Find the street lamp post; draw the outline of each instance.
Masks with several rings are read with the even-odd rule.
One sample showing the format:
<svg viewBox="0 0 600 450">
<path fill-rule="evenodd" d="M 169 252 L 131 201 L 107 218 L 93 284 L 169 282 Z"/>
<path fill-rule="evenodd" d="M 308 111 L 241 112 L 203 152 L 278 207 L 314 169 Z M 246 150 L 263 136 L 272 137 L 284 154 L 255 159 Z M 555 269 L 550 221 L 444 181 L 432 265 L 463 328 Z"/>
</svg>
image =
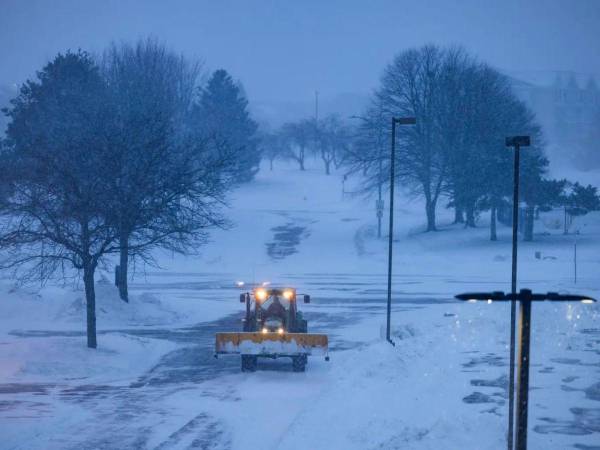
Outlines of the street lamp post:
<svg viewBox="0 0 600 450">
<path fill-rule="evenodd" d="M 530 342 L 531 308 L 531 303 L 535 301 L 579 301 L 583 303 L 592 303 L 596 300 L 588 296 L 571 294 L 563 295 L 551 292 L 544 294 L 536 294 L 528 289 L 521 289 L 519 293 L 506 294 L 502 292 L 474 293 L 459 294 L 455 298 L 471 302 L 482 300 L 492 303 L 494 301 L 509 301 L 514 302 L 519 301 L 519 343 L 518 366 L 517 407 L 517 429 L 515 445 L 516 450 L 527 450 L 527 444 L 528 396 L 529 382 Z"/>
<path fill-rule="evenodd" d="M 512 262 L 511 293 L 516 295 L 517 289 L 517 262 L 518 240 L 518 214 L 519 194 L 520 146 L 530 146 L 530 136 L 512 136 L 506 138 L 505 143 L 506 147 L 514 147 L 513 191 L 512 237 Z M 511 300 L 510 333 L 509 380 L 509 398 L 508 429 L 507 444 L 508 450 L 512 450 L 513 446 L 514 430 L 514 391 L 515 369 L 515 326 L 516 302 Z"/>
<path fill-rule="evenodd" d="M 391 333 L 390 329 L 391 325 L 391 299 L 392 277 L 392 263 L 393 225 L 393 220 L 394 214 L 393 209 L 395 178 L 395 152 L 396 130 L 396 125 L 412 125 L 416 124 L 416 119 L 412 117 L 394 118 L 393 116 L 392 121 L 391 152 L 390 165 L 390 185 L 389 230 L 388 253 L 388 275 L 387 306 L 386 340 L 393 345 L 395 345 L 391 338 Z"/>
</svg>

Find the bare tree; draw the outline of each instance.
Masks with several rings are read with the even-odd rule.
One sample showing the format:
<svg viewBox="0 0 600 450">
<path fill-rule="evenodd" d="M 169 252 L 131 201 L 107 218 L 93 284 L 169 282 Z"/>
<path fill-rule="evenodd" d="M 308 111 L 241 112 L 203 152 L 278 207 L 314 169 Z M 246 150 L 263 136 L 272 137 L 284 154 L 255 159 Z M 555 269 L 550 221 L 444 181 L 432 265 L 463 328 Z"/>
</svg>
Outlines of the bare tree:
<svg viewBox="0 0 600 450">
<path fill-rule="evenodd" d="M 261 154 L 268 159 L 270 171 L 272 171 L 274 167 L 274 161 L 279 158 L 283 157 L 286 149 L 286 143 L 284 137 L 279 133 L 268 132 L 262 134 L 259 139 L 261 151 Z"/>
<path fill-rule="evenodd" d="M 436 46 L 426 46 L 419 49 L 405 51 L 395 58 L 385 69 L 377 95 L 388 118 L 406 116 L 417 117 L 417 125 L 413 127 L 398 127 L 398 154 L 396 171 L 398 178 L 424 197 L 428 231 L 436 231 L 436 206 L 439 198 L 443 191 L 443 187 L 448 171 L 448 162 L 437 135 L 436 108 L 440 87 L 440 79 L 444 53 Z"/>
<path fill-rule="evenodd" d="M 511 134 L 529 134 L 535 137 L 535 145 L 524 159 L 525 172 L 532 180 L 542 175 L 544 163 L 542 138 L 532 114 L 512 93 L 508 79 L 495 70 L 471 57 L 461 48 L 440 49 L 431 45 L 403 52 L 385 69 L 380 86 L 362 120 L 348 161 L 352 171 L 362 170 L 365 177 L 364 190 L 371 192 L 388 181 L 380 175 L 389 172 L 388 146 L 392 117 L 414 116 L 418 119 L 416 127 L 400 127 L 397 131 L 397 178 L 410 187 L 413 192 L 424 197 L 428 232 L 436 229 L 436 206 L 441 196 L 448 196 L 455 209 L 455 222 L 465 222 L 465 226 L 474 227 L 479 213 L 482 209 L 491 209 L 491 238 L 495 240 L 495 218 L 498 207 L 503 203 L 510 189 L 509 177 L 511 156 L 504 147 L 504 137 Z"/>
<path fill-rule="evenodd" d="M 319 155 L 324 164 L 326 175 L 331 174 L 331 165 L 334 164 L 336 168 L 340 166 L 348 151 L 350 143 L 350 133 L 347 126 L 341 120 L 337 115 L 329 115 L 318 122 L 312 121 L 315 139 L 314 151 Z"/>
<path fill-rule="evenodd" d="M 474 227 L 481 198 L 489 194 L 491 204 L 495 204 L 496 197 L 505 193 L 490 188 L 505 188 L 509 185 L 503 182 L 505 173 L 500 179 L 498 172 L 507 168 L 503 165 L 511 159 L 503 147 L 504 131 L 501 120 L 505 111 L 507 101 L 513 98 L 507 80 L 496 71 L 474 60 L 460 48 L 448 50 L 444 65 L 438 117 L 441 143 L 446 147 L 445 152 L 448 158 L 449 172 L 445 185 L 445 189 L 451 199 L 455 209 L 455 222 L 464 222 L 466 227 Z"/>
<path fill-rule="evenodd" d="M 308 151 L 309 152 L 311 143 L 314 142 L 314 127 L 310 120 L 303 120 L 296 123 L 287 123 L 283 125 L 280 131 L 281 135 L 284 140 L 286 149 L 284 154 L 287 158 L 295 161 L 298 163 L 300 170 L 305 171 L 305 162 Z"/>
<path fill-rule="evenodd" d="M 363 116 L 353 116 L 352 118 L 360 120 L 359 124 L 351 135 L 352 145 L 348 146 L 344 163 L 350 174 L 362 174 L 363 178 L 362 192 L 368 194 L 375 189 L 379 192 L 378 198 L 381 199 L 382 189 L 385 177 L 383 171 L 384 160 L 389 159 L 389 145 L 390 135 L 389 118 L 377 96 L 373 96 Z"/>
<path fill-rule="evenodd" d="M 506 202 L 512 191 L 510 175 L 512 171 L 512 156 L 505 148 L 504 137 L 514 134 L 527 134 L 532 136 L 534 144 L 523 157 L 522 164 L 525 173 L 539 178 L 543 171 L 543 158 L 539 158 L 543 149 L 543 143 L 539 127 L 535 123 L 533 115 L 513 93 L 508 79 L 496 70 L 473 59 L 460 48 L 447 49 L 442 69 L 441 86 L 437 111 L 440 143 L 444 146 L 448 161 L 449 173 L 444 187 L 455 208 L 456 222 L 461 222 L 463 213 L 466 227 L 475 227 L 479 211 L 490 209 L 490 240 L 496 240 L 496 216 L 498 208 Z"/>
<path fill-rule="evenodd" d="M 198 119 L 192 112 L 192 103 L 200 67 L 191 65 L 181 56 L 176 55 L 154 40 L 150 39 L 130 45 L 111 46 L 104 56 L 103 67 L 110 90 L 110 98 L 115 112 L 111 124 L 112 175 L 108 188 L 109 199 L 104 212 L 118 230 L 120 253 L 118 284 L 121 298 L 128 301 L 128 268 L 131 256 L 152 263 L 152 248 L 161 247 L 180 252 L 203 242 L 207 228 L 225 224 L 217 212 L 228 180 L 223 174 L 224 167 L 231 162 L 228 158 L 229 146 L 223 149 L 208 145 L 206 137 L 197 125 Z"/>
<path fill-rule="evenodd" d="M 543 196 L 538 195 L 540 186 L 542 185 L 542 178 L 546 173 L 548 165 L 548 160 L 545 156 L 543 151 L 545 144 L 540 126 L 536 122 L 533 113 L 521 104 L 520 113 L 512 130 L 520 132 L 510 134 L 525 134 L 531 136 L 532 146 L 521 152 L 521 168 L 520 173 L 522 190 L 521 191 L 521 198 L 525 201 L 526 205 L 525 210 L 523 240 L 532 242 L 534 231 L 535 207 L 544 203 Z"/>
</svg>

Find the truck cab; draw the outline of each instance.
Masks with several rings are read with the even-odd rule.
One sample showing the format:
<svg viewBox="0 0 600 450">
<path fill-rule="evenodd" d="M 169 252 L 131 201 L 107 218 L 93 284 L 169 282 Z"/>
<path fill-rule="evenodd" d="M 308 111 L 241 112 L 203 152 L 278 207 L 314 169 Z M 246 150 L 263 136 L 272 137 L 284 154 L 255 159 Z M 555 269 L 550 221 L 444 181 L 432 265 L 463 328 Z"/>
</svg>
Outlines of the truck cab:
<svg viewBox="0 0 600 450">
<path fill-rule="evenodd" d="M 255 332 L 270 333 L 275 332 L 280 334 L 288 332 L 295 333 L 307 333 L 307 322 L 297 307 L 297 294 L 296 289 L 290 288 L 279 288 L 267 289 L 261 287 L 240 295 L 240 301 L 246 303 L 246 314 L 243 320 L 243 330 L 247 332 Z M 303 299 L 305 303 L 310 303 L 310 295 L 303 295 Z"/>
</svg>

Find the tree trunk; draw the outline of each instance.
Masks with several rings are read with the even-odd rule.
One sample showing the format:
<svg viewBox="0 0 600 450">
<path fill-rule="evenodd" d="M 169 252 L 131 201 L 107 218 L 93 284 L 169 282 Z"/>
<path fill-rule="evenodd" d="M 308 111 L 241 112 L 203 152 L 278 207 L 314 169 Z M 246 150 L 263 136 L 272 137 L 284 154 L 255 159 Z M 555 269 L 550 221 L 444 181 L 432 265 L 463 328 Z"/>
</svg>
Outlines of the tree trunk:
<svg viewBox="0 0 600 450">
<path fill-rule="evenodd" d="M 325 169 L 326 175 L 330 175 L 330 169 L 331 161 L 324 161 L 325 163 Z"/>
<path fill-rule="evenodd" d="M 534 207 L 528 205 L 525 210 L 524 231 L 524 241 L 533 241 L 534 219 Z"/>
<path fill-rule="evenodd" d="M 461 208 L 457 206 L 455 208 L 455 213 L 454 224 L 463 223 L 464 223 L 464 219 L 463 212 L 462 208 Z"/>
<path fill-rule="evenodd" d="M 426 199 L 426 204 L 427 226 L 427 231 L 437 231 L 436 224 L 436 218 L 435 213 L 436 203 L 431 200 Z"/>
<path fill-rule="evenodd" d="M 301 149 L 299 157 L 300 170 L 303 171 L 305 170 L 304 162 L 305 160 L 305 153 L 304 149 Z"/>
<path fill-rule="evenodd" d="M 121 233 L 120 240 L 120 266 L 119 281 L 118 285 L 120 298 L 124 301 L 128 302 L 128 252 L 129 251 L 128 244 L 128 239 L 129 237 L 127 233 Z"/>
<path fill-rule="evenodd" d="M 490 240 L 493 241 L 497 241 L 497 234 L 496 213 L 496 206 L 494 205 L 493 204 L 490 210 Z"/>
<path fill-rule="evenodd" d="M 94 276 L 94 271 L 95 269 L 90 262 L 84 264 L 84 283 L 86 300 L 87 322 L 87 346 L 90 348 L 97 348 L 96 329 L 95 295 Z"/>
<path fill-rule="evenodd" d="M 468 205 L 465 211 L 466 218 L 465 227 L 475 228 L 476 227 L 475 223 L 475 219 L 474 208 L 472 205 Z"/>
<path fill-rule="evenodd" d="M 270 161 L 270 171 L 273 171 L 273 159 L 268 160 Z"/>
</svg>

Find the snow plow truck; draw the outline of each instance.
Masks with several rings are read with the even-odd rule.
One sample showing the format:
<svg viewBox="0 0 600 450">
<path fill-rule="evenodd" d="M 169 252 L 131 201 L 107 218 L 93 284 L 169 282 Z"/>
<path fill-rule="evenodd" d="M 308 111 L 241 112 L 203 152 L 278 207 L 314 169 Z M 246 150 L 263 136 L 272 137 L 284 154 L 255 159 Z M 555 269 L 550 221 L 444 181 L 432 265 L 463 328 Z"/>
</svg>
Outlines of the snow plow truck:
<svg viewBox="0 0 600 450">
<path fill-rule="evenodd" d="M 215 357 L 225 354 L 241 354 L 241 371 L 252 372 L 256 370 L 258 357 L 269 358 L 291 357 L 292 361 L 292 367 L 295 372 L 301 372 L 305 371 L 308 355 L 321 354 L 328 362 L 328 335 L 308 333 L 307 323 L 302 314 L 297 308 L 297 294 L 295 288 L 270 288 L 260 287 L 248 292 L 240 294 L 240 302 L 245 304 L 246 309 L 242 332 L 221 332 L 216 334 Z M 310 303 L 310 295 L 302 295 L 304 303 Z"/>
</svg>

